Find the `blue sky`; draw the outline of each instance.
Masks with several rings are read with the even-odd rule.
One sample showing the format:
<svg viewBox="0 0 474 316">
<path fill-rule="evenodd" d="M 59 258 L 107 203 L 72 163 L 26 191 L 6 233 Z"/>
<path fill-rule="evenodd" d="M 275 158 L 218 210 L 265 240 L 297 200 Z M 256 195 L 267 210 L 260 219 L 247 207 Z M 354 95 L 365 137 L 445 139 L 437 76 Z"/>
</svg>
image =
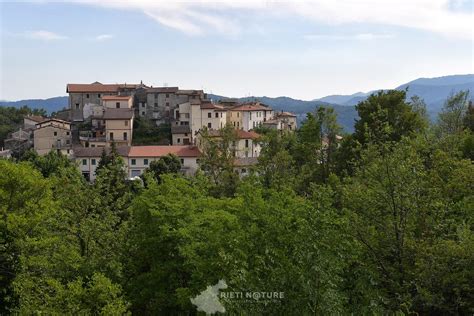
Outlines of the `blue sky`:
<svg viewBox="0 0 474 316">
<path fill-rule="evenodd" d="M 133 83 L 141 81 L 152 86 L 164 85 L 203 89 L 207 92 L 229 96 L 287 96 L 308 100 L 331 94 L 346 94 L 380 88 L 392 88 L 419 77 L 433 77 L 452 74 L 474 73 L 474 0 L 363 0 L 323 0 L 283 2 L 271 1 L 208 1 L 182 2 L 137 0 L 125 1 L 101 1 L 79 0 L 65 1 L 1 2 L 0 80 L 0 99 L 11 100 L 30 98 L 43 98 L 65 94 L 66 83 L 89 83 L 95 81 L 107 83 Z"/>
</svg>

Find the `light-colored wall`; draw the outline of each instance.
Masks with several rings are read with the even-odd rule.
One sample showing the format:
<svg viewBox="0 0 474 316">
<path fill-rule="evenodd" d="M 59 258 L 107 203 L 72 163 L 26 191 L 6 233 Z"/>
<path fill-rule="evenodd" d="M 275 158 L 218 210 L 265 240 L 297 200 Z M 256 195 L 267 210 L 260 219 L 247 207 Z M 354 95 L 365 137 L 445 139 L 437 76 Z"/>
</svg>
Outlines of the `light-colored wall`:
<svg viewBox="0 0 474 316">
<path fill-rule="evenodd" d="M 103 100 L 102 103 L 103 107 L 108 108 L 117 108 L 117 103 L 119 103 L 119 108 L 132 108 L 133 104 L 133 98 L 128 99 L 130 100 Z"/>
<path fill-rule="evenodd" d="M 188 145 L 185 143 L 185 139 L 188 139 L 189 143 L 187 144 L 192 144 L 192 138 L 191 133 L 175 133 L 173 134 L 172 135 L 172 144 L 175 145 Z"/>
<path fill-rule="evenodd" d="M 62 154 L 68 155 L 71 153 L 67 152 L 71 149 L 72 145 L 72 141 L 71 134 L 70 130 L 49 125 L 44 127 L 38 128 L 34 130 L 34 148 L 36 152 L 40 155 L 44 155 L 53 150 L 61 150 Z M 56 133 L 56 136 L 53 134 Z"/>
<path fill-rule="evenodd" d="M 197 131 L 204 127 L 209 128 L 209 122 L 211 125 L 210 129 L 214 129 L 216 130 L 220 129 L 224 127 L 227 121 L 227 111 L 222 111 L 211 109 L 201 109 L 200 105 L 194 104 L 190 107 L 192 108 L 191 113 L 191 128 L 193 136 L 195 136 Z"/>
<path fill-rule="evenodd" d="M 112 140 L 109 133 L 113 133 L 113 141 L 118 143 L 122 142 L 131 145 L 133 134 L 132 136 L 133 126 L 133 120 L 106 120 L 106 141 L 111 142 Z M 127 140 L 124 139 L 124 133 L 127 133 Z M 127 126 L 125 122 L 128 122 L 128 126 Z"/>
<path fill-rule="evenodd" d="M 243 129 L 243 123 L 242 125 L 243 118 L 242 111 L 228 111 L 227 118 L 227 122 L 228 122 L 236 129 Z"/>
<path fill-rule="evenodd" d="M 159 157 L 134 157 L 132 156 L 127 158 L 128 174 L 129 177 L 134 177 L 138 172 L 140 176 L 149 166 L 151 162 L 159 159 Z M 196 172 L 198 168 L 197 157 L 179 157 L 181 161 L 182 165 L 182 171 L 187 175 L 192 175 Z M 148 159 L 148 164 L 145 165 L 145 159 Z M 135 160 L 135 164 L 132 164 L 132 160 Z"/>
<path fill-rule="evenodd" d="M 235 153 L 235 154 L 237 158 L 255 157 L 259 157 L 261 149 L 261 148 L 260 144 L 251 139 L 240 139 L 236 140 Z M 244 146 L 246 145 L 246 140 L 248 141 L 248 147 Z"/>
</svg>

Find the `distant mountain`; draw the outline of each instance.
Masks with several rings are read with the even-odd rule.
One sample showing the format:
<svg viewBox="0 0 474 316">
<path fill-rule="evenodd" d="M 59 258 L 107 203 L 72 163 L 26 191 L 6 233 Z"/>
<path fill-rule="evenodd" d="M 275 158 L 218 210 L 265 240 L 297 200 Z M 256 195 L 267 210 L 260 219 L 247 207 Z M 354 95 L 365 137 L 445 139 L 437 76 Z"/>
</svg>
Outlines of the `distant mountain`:
<svg viewBox="0 0 474 316">
<path fill-rule="evenodd" d="M 25 105 L 29 106 L 31 108 L 41 108 L 45 109 L 49 113 L 54 112 L 68 107 L 68 96 L 59 96 L 61 97 L 56 97 L 45 99 L 33 99 L 14 101 L 0 101 L 0 106 L 8 106 L 15 107 L 19 108 Z"/>
<path fill-rule="evenodd" d="M 410 98 L 415 95 L 421 97 L 427 105 L 428 112 L 435 114 L 441 109 L 444 102 L 449 95 L 463 90 L 468 90 L 472 91 L 471 98 L 474 93 L 474 74 L 467 74 L 465 75 L 455 75 L 432 78 L 420 78 L 401 85 L 393 89 L 401 90 L 408 89 L 407 93 L 407 97 Z M 341 105 L 349 106 L 353 106 L 366 99 L 370 94 L 380 90 L 374 90 L 365 94 L 360 92 L 350 95 L 343 95 L 329 96 L 317 99 L 315 101 L 324 101 Z"/>
<path fill-rule="evenodd" d="M 351 99 L 358 98 L 364 98 L 370 94 L 370 92 L 368 93 L 358 92 L 351 95 L 332 95 L 317 99 L 313 101 L 319 101 L 343 105 L 350 101 Z"/>
</svg>

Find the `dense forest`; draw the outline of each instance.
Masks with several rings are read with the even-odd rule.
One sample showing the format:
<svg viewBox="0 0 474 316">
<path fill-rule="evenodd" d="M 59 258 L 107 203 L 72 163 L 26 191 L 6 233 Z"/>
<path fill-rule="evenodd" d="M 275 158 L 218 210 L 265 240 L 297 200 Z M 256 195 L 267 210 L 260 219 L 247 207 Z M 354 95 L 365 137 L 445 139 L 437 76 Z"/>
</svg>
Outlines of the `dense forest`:
<svg viewBox="0 0 474 316">
<path fill-rule="evenodd" d="M 284 291 L 284 298 L 272 303 L 234 299 L 221 299 L 228 313 L 248 315 L 335 315 L 399 314 L 472 315 L 474 311 L 474 166 L 474 111 L 466 92 L 456 93 L 446 101 L 436 123 L 429 122 L 423 100 L 415 97 L 407 100 L 405 90 L 377 92 L 356 106 L 359 116 L 353 134 L 342 135 L 333 109 L 321 107 L 308 114 L 304 124 L 293 134 L 262 130 L 262 151 L 258 164 L 247 177 L 242 178 L 233 171 L 232 134 L 226 129 L 220 142 L 208 139 L 200 164 L 202 170 L 191 178 L 179 174 L 179 162 L 173 157 L 164 157 L 150 167 L 141 180 L 126 180 L 122 160 L 113 150 L 101 159 L 96 182 L 88 184 L 71 161 L 52 152 L 41 158 L 30 151 L 17 161 L 0 160 L 0 314 L 150 314 L 198 314 L 190 299 L 220 280 L 225 280 L 229 291 Z"/>
</svg>

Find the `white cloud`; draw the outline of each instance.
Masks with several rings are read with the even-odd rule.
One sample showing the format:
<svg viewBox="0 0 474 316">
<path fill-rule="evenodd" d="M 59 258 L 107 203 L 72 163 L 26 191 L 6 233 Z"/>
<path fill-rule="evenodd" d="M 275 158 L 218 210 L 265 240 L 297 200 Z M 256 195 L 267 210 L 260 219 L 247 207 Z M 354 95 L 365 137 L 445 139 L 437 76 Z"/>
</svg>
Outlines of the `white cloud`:
<svg viewBox="0 0 474 316">
<path fill-rule="evenodd" d="M 39 30 L 35 31 L 28 31 L 23 34 L 28 38 L 46 41 L 61 40 L 69 38 L 67 37 L 53 32 L 42 30 Z"/>
<path fill-rule="evenodd" d="M 246 13 L 261 13 L 270 14 L 277 18 L 284 16 L 292 18 L 297 17 L 331 25 L 338 25 L 352 23 L 368 23 L 382 25 L 400 26 L 428 31 L 452 37 L 467 39 L 473 39 L 473 29 L 474 13 L 470 10 L 453 10 L 453 6 L 458 7 L 460 2 L 465 4 L 467 0 L 426 0 L 324 0 L 290 1 L 285 2 L 268 0 L 231 0 L 209 1 L 205 0 L 183 1 L 151 0 L 131 0 L 127 1 L 105 0 L 100 1 L 86 0 L 79 0 L 73 2 L 110 8 L 142 11 L 163 25 L 193 35 L 198 35 L 210 32 L 217 32 L 234 34 L 240 30 L 243 26 L 235 21 L 230 21 L 226 13 L 233 12 Z"/>
<path fill-rule="evenodd" d="M 99 34 L 101 35 L 97 35 L 94 39 L 95 41 L 99 41 L 99 42 L 108 40 L 114 38 L 114 35 L 110 34 Z"/>
<path fill-rule="evenodd" d="M 308 34 L 303 36 L 305 39 L 310 40 L 351 40 L 368 41 L 380 39 L 389 39 L 394 37 L 394 35 L 392 34 L 384 34 L 364 33 L 361 33 L 357 34 L 350 35 L 332 34 Z"/>
</svg>

